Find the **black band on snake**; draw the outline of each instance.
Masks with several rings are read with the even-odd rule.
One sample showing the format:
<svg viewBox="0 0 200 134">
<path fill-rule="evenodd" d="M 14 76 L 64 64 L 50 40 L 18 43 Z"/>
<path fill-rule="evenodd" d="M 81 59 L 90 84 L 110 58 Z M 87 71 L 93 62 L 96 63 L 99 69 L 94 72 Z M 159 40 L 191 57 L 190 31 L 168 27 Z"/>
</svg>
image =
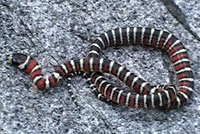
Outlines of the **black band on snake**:
<svg viewBox="0 0 200 134">
<path fill-rule="evenodd" d="M 100 35 L 93 43 L 87 58 L 69 61 L 57 67 L 55 71 L 52 75 L 47 78 L 43 77 L 40 66 L 34 59 L 29 56 L 17 53 L 9 57 L 10 61 L 21 69 L 30 74 L 33 81 L 40 90 L 56 86 L 56 84 L 62 77 L 68 77 L 72 73 L 81 71 L 89 73 L 91 78 L 90 77 L 91 84 L 93 84 L 99 93 L 106 99 L 115 103 L 132 107 L 147 108 L 168 108 L 170 109 L 177 108 L 185 104 L 189 99 L 193 91 L 194 86 L 194 82 L 193 73 L 191 68 L 186 50 L 180 41 L 174 36 L 170 33 L 164 31 L 148 28 L 144 28 L 120 28 L 112 30 Z M 170 58 L 177 76 L 178 84 L 178 91 L 174 86 L 170 85 L 162 86 L 153 86 L 132 73 L 125 68 L 113 61 L 107 60 L 108 59 L 99 58 L 100 51 L 110 46 L 119 45 L 128 45 L 133 44 L 149 45 L 154 47 L 159 48 L 167 53 Z M 119 78 L 123 82 L 134 90 L 135 94 L 119 89 L 111 84 L 105 80 L 101 74 L 96 72 L 108 73 L 113 75 Z M 93 72 L 92 74 L 89 72 Z"/>
</svg>

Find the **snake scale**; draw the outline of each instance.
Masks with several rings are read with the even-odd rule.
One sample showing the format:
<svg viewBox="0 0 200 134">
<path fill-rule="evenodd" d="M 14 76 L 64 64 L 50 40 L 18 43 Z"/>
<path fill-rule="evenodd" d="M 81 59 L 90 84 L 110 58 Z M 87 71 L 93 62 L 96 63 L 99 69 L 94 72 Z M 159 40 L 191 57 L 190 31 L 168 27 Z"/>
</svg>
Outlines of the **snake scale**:
<svg viewBox="0 0 200 134">
<path fill-rule="evenodd" d="M 61 79 L 77 73 L 81 72 L 85 73 L 88 78 L 92 87 L 94 87 L 95 92 L 105 101 L 110 101 L 117 104 L 121 105 L 125 105 L 130 107 L 141 108 L 156 108 L 173 109 L 178 108 L 188 102 L 193 92 L 194 84 L 194 78 L 193 73 L 187 51 L 181 42 L 172 34 L 168 32 L 162 30 L 158 30 L 153 28 L 137 27 L 129 27 L 125 28 L 118 28 L 110 30 L 102 34 L 98 37 L 94 41 L 91 46 L 87 57 L 79 59 L 71 60 L 59 65 L 51 75 L 47 77 L 44 77 L 39 64 L 35 59 L 27 55 L 19 53 L 15 53 L 8 56 L 9 61 L 11 64 L 16 66 L 20 69 L 30 74 L 32 80 L 39 90 L 44 90 L 53 87 L 55 87 L 60 80 Z M 160 49 L 166 53 L 169 57 L 173 66 L 174 70 L 176 74 L 177 81 L 177 85 L 152 85 L 128 70 L 124 67 L 114 61 L 100 57 L 100 52 L 108 47 L 112 46 L 125 45 L 136 45 L 136 44 L 149 46 Z M 111 74 L 116 77 L 125 84 L 132 89 L 134 93 L 130 92 L 125 92 L 125 90 L 118 88 L 112 84 L 104 78 L 103 73 Z"/>
</svg>

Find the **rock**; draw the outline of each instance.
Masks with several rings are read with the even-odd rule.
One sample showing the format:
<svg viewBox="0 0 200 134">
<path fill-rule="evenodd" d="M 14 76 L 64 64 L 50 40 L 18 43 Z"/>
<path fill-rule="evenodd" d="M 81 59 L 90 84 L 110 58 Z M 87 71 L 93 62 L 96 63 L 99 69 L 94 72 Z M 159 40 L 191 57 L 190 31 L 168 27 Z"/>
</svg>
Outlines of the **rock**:
<svg viewBox="0 0 200 134">
<path fill-rule="evenodd" d="M 200 69 L 199 54 L 200 48 L 198 39 L 199 35 L 199 25 L 200 19 L 199 12 L 200 6 L 198 0 L 188 1 L 172 1 L 181 11 L 191 30 L 186 29 L 168 10 L 166 4 L 160 1 L 153 0 L 149 1 L 131 0 L 111 1 L 97 0 L 99 1 L 78 0 L 80 1 L 71 0 L 65 1 L 61 0 L 45 1 L 29 1 L 1 0 L 0 5 L 0 75 L 0 133 L 4 134 L 24 134 L 29 133 L 33 134 L 42 133 L 74 133 L 99 133 L 117 134 L 142 133 L 196 133 L 200 131 L 199 123 L 200 121 L 200 90 Z M 188 50 L 195 76 L 195 92 L 189 104 L 180 109 L 169 111 L 138 109 L 133 109 L 125 107 L 110 105 L 97 99 L 91 91 L 85 79 L 81 77 L 74 77 L 70 80 L 63 80 L 59 86 L 44 93 L 36 90 L 28 76 L 15 68 L 6 64 L 5 59 L 7 54 L 15 52 L 21 52 L 34 56 L 41 64 L 45 73 L 49 73 L 53 71 L 52 67 L 71 59 L 86 56 L 92 40 L 105 31 L 118 27 L 128 27 L 138 26 L 153 27 L 160 29 L 165 29 L 172 33 L 180 39 Z M 130 70 L 136 72 L 149 82 L 156 83 L 164 83 L 173 82 L 175 76 L 171 72 L 171 68 L 169 60 L 164 52 L 150 48 L 138 46 L 131 46 L 127 47 L 113 47 L 103 51 L 102 57 L 106 57 L 114 60 L 125 66 Z M 197 34 L 196 37 L 191 34 L 191 31 Z M 74 97 L 71 97 L 71 92 Z"/>
</svg>

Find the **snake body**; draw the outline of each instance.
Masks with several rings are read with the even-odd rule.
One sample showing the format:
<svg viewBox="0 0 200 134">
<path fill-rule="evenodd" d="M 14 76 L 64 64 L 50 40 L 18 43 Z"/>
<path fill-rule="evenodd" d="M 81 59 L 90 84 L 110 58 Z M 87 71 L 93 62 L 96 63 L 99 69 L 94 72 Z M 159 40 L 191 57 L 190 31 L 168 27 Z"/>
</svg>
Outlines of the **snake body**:
<svg viewBox="0 0 200 134">
<path fill-rule="evenodd" d="M 183 45 L 180 40 L 179 40 L 172 34 L 168 32 L 151 28 L 139 27 L 129 27 L 125 28 L 119 28 L 111 30 L 100 35 L 94 42 L 91 47 L 89 52 L 88 57 L 99 57 L 101 51 L 106 48 L 111 46 L 124 45 L 135 45 L 137 44 L 149 46 L 160 49 L 165 52 L 169 57 L 172 63 L 177 79 L 178 83 L 177 92 L 177 96 L 175 100 L 171 101 L 167 108 L 172 109 L 177 108 L 183 105 L 188 101 L 192 94 L 194 86 L 194 78 L 192 70 L 190 65 L 190 61 L 188 57 L 187 51 Z M 136 93 L 145 94 L 150 94 L 155 92 L 155 86 L 153 86 L 149 83 L 145 81 L 140 78 L 134 77 L 136 78 L 126 77 L 130 74 L 128 73 L 119 72 L 122 70 L 118 70 L 118 74 L 120 74 L 119 79 L 122 77 L 125 77 L 127 81 L 124 81 L 124 83 L 133 89 Z M 126 82 L 130 80 L 131 85 Z M 94 80 L 90 82 L 94 85 Z M 156 92 L 160 92 L 158 87 Z M 96 88 L 101 88 L 101 86 L 100 86 Z M 101 95 L 105 97 L 102 93 Z"/>
<path fill-rule="evenodd" d="M 69 76 L 73 73 L 81 71 L 87 73 L 90 77 L 89 79 L 92 85 L 96 88 L 96 92 L 97 92 L 104 98 L 109 101 L 123 105 L 132 107 L 145 108 L 168 108 L 170 109 L 177 108 L 183 105 L 188 101 L 192 94 L 194 86 L 194 79 L 193 74 L 187 52 L 181 42 L 173 35 L 165 31 L 148 28 L 133 27 L 135 28 L 127 27 L 129 28 L 120 28 L 111 30 L 100 35 L 94 42 L 91 47 L 87 57 L 82 59 L 72 60 L 62 64 L 56 68 L 54 72 L 49 77 L 45 77 L 42 73 L 41 68 L 37 61 L 31 57 L 23 54 L 17 53 L 10 56 L 10 62 L 14 65 L 28 73 L 38 89 L 42 90 L 47 89 L 51 87 L 55 87 L 59 80 L 65 77 Z M 177 77 L 178 85 L 177 87 L 172 85 L 161 85 L 156 86 L 152 85 L 129 71 L 117 63 L 108 59 L 104 59 L 99 57 L 101 51 L 106 48 L 111 46 L 120 45 L 133 45 L 138 44 L 152 46 L 160 49 L 166 52 L 170 59 L 172 63 Z M 114 86 L 103 77 L 102 73 L 108 73 L 114 75 L 127 85 L 132 88 L 135 93 L 127 92 Z"/>
</svg>

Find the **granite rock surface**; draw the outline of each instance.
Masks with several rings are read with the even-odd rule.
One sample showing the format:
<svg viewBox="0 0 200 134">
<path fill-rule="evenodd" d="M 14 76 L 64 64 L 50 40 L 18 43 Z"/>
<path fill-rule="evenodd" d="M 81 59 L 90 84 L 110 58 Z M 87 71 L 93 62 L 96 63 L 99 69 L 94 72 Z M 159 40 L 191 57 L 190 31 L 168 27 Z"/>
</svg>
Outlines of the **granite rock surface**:
<svg viewBox="0 0 200 134">
<path fill-rule="evenodd" d="M 183 1 L 179 0 L 170 1 L 162 0 L 106 0 L 37 0 L 33 1 L 29 0 L 0 0 L 0 101 L 0 134 L 58 134 L 91 134 L 95 133 L 100 134 L 168 134 L 195 134 L 200 133 L 200 39 L 200 4 L 198 0 L 187 0 Z M 195 76 L 195 91 L 193 96 L 188 105 L 176 110 L 168 111 L 140 109 L 135 109 L 108 104 L 97 99 L 91 90 L 85 79 L 79 76 L 61 82 L 58 87 L 52 89 L 46 92 L 41 92 L 36 90 L 28 76 L 24 73 L 6 63 L 6 55 L 15 52 L 20 52 L 28 54 L 36 58 L 45 69 L 43 71 L 47 74 L 53 71 L 53 67 L 68 60 L 86 56 L 92 41 L 100 34 L 113 28 L 122 27 L 138 27 L 153 27 L 159 29 L 164 29 L 172 33 L 181 40 L 187 49 L 190 57 Z M 109 48 L 102 52 L 102 56 L 116 61 L 125 66 L 130 70 L 135 72 L 146 80 L 155 84 L 164 83 L 174 83 L 175 76 L 168 58 L 165 53 L 155 49 L 138 46 L 130 46 L 126 47 L 115 47 Z"/>
</svg>

